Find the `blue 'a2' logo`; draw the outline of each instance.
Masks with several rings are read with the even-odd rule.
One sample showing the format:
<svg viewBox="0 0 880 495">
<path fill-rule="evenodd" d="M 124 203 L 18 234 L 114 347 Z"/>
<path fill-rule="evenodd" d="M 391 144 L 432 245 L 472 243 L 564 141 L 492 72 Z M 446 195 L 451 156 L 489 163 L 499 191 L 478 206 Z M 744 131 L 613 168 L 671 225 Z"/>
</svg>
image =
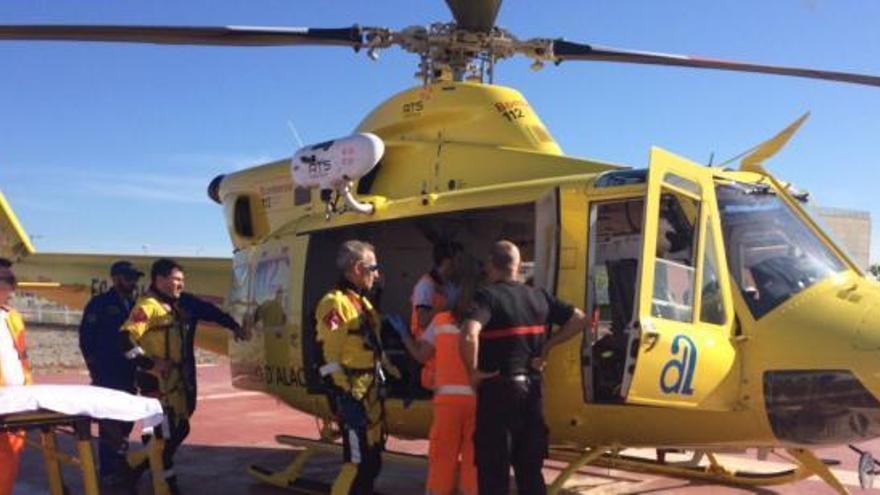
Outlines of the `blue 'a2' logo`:
<svg viewBox="0 0 880 495">
<path fill-rule="evenodd" d="M 671 347 L 671 352 L 675 357 L 665 364 L 660 375 L 660 387 L 663 393 L 670 394 L 693 395 L 692 382 L 697 359 L 697 348 L 693 341 L 688 337 L 684 335 L 677 335 L 673 340 Z"/>
</svg>

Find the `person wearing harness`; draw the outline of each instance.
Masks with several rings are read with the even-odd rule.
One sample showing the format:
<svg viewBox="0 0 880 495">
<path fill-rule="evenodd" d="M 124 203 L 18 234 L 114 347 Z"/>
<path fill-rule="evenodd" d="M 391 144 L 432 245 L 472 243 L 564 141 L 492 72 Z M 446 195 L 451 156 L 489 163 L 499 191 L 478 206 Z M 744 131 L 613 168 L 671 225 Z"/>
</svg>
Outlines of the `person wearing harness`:
<svg viewBox="0 0 880 495">
<path fill-rule="evenodd" d="M 525 285 L 517 280 L 520 264 L 520 254 L 516 245 L 505 240 L 494 243 L 490 255 L 488 273 L 491 284 L 478 291 L 463 324 L 460 339 L 460 351 L 472 385 L 477 391 L 476 426 L 474 436 L 475 458 L 480 495 L 509 494 L 509 469 L 513 465 L 518 493 L 522 495 L 544 495 L 547 491 L 541 468 L 548 449 L 547 428 L 543 417 L 541 371 L 551 348 L 586 330 L 588 321 L 583 312 L 549 294 L 546 290 Z M 562 329 L 548 338 L 549 324 L 561 325 Z"/>
<path fill-rule="evenodd" d="M 85 307 L 79 329 L 79 345 L 93 385 L 135 393 L 134 364 L 120 352 L 119 337 L 120 327 L 127 319 L 135 301 L 135 291 L 139 278 L 144 275 L 130 261 L 117 261 L 111 265 L 110 274 L 113 285 L 109 290 L 93 296 Z M 128 438 L 134 426 L 131 422 L 100 420 L 99 425 L 99 464 L 101 479 L 105 485 L 114 485 L 124 481 L 125 452 L 128 448 Z"/>
<path fill-rule="evenodd" d="M 379 314 L 366 296 L 380 275 L 374 247 L 366 242 L 352 240 L 341 244 L 337 255 L 336 264 L 342 275 L 337 285 L 320 300 L 316 309 L 317 339 L 321 346 L 323 365 L 318 369 L 328 386 L 340 425 L 343 443 L 343 466 L 332 487 L 331 495 L 360 494 L 372 494 L 375 480 L 381 469 L 381 452 L 384 446 L 384 422 L 382 389 L 384 378 L 383 369 L 398 378 L 400 373 L 387 359 L 381 346 Z"/>
<path fill-rule="evenodd" d="M 11 297 L 16 287 L 16 279 L 10 267 L 11 263 L 4 259 L 0 263 L 0 387 L 29 385 L 32 381 L 29 362 L 26 350 L 25 326 L 21 315 L 9 305 Z M 0 494 L 11 494 L 15 483 L 19 466 L 20 453 L 25 444 L 24 432 L 0 432 Z"/>
<path fill-rule="evenodd" d="M 410 325 L 412 332 L 416 339 L 420 338 L 435 315 L 450 308 L 454 303 L 458 291 L 451 281 L 454 269 L 454 259 L 457 253 L 462 252 L 462 246 L 455 242 L 436 242 L 433 247 L 433 267 L 429 272 L 422 275 L 414 287 L 411 298 L 412 309 Z M 429 359 L 423 363 L 420 380 L 423 387 L 427 389 L 433 389 L 435 364 L 433 359 Z"/>
<path fill-rule="evenodd" d="M 418 341 L 414 341 L 405 326 L 395 326 L 409 352 L 422 363 L 432 358 L 436 362 L 433 404 L 433 420 L 429 436 L 429 460 L 426 490 L 428 495 L 477 495 L 477 474 L 474 462 L 474 446 L 472 440 L 475 426 L 476 398 L 459 351 L 459 325 L 472 303 L 474 295 L 482 278 L 480 262 L 460 251 L 455 258 L 455 272 L 459 285 L 459 293 L 453 308 L 437 313 L 426 330 Z"/>
<path fill-rule="evenodd" d="M 173 260 L 162 258 L 153 263 L 151 270 L 151 284 L 149 290 L 138 299 L 128 319 L 119 330 L 123 354 L 136 365 L 136 383 L 142 395 L 156 398 L 161 402 L 167 425 L 163 455 L 163 473 L 171 493 L 179 493 L 176 476 L 173 467 L 173 456 L 190 431 L 189 419 L 191 412 L 188 407 L 183 365 L 183 335 L 188 319 L 181 308 L 179 299 L 184 287 L 184 269 Z M 136 474 L 143 470 L 144 466 L 135 466 Z"/>
</svg>

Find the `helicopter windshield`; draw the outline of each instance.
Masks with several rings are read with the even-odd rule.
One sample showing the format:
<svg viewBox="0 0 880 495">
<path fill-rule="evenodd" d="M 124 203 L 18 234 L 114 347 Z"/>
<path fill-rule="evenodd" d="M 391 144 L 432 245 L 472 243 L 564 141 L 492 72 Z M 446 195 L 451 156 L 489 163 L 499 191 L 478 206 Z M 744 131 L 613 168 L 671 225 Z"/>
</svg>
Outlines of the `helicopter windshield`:
<svg viewBox="0 0 880 495">
<path fill-rule="evenodd" d="M 795 294 L 800 292 L 835 273 L 845 270 L 846 266 L 816 235 L 768 185 L 724 184 L 718 183 L 716 189 L 730 273 L 736 281 L 754 317 L 759 319 Z"/>
</svg>

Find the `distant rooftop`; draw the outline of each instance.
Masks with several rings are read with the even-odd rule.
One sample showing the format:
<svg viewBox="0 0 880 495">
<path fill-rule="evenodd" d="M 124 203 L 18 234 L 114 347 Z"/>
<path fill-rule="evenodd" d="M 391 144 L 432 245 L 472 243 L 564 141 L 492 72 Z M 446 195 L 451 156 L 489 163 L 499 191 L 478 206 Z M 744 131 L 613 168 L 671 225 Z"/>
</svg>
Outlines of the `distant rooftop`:
<svg viewBox="0 0 880 495">
<path fill-rule="evenodd" d="M 867 269 L 870 263 L 871 243 L 871 214 L 866 211 L 827 207 L 816 207 L 817 212 L 838 242 L 848 251 L 853 260 L 863 269 Z"/>
<path fill-rule="evenodd" d="M 817 209 L 821 215 L 826 217 L 829 216 L 850 218 L 857 219 L 863 219 L 870 220 L 870 212 L 862 210 L 857 210 L 829 207 L 817 207 Z"/>
</svg>

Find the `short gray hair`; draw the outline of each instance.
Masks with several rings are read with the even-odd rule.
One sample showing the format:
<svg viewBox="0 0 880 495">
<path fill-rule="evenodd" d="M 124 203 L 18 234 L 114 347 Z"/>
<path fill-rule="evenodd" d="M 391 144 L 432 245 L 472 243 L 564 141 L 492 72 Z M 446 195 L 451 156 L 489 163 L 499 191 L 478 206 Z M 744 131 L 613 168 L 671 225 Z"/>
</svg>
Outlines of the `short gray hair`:
<svg viewBox="0 0 880 495">
<path fill-rule="evenodd" d="M 337 253 L 336 262 L 337 267 L 340 271 L 345 272 L 358 262 L 363 260 L 367 252 L 371 252 L 375 253 L 375 249 L 373 245 L 364 241 L 354 240 L 350 240 L 341 244 Z"/>
</svg>

